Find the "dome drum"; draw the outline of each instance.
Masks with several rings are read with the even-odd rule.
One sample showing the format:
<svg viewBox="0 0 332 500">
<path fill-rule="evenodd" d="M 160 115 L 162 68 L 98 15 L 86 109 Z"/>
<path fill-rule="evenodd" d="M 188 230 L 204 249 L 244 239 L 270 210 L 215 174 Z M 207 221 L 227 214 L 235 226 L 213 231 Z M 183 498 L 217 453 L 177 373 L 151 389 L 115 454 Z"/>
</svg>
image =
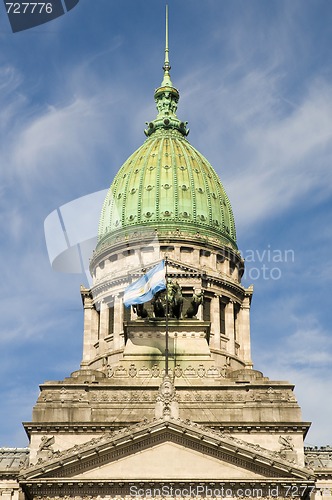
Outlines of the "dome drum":
<svg viewBox="0 0 332 500">
<path fill-rule="evenodd" d="M 244 269 L 244 261 L 239 253 L 229 246 L 223 245 L 216 239 L 201 238 L 196 234 L 190 237 L 188 233 L 177 230 L 162 234 L 157 231 L 138 231 L 110 239 L 104 247 L 100 247 L 93 255 L 90 266 L 90 271 L 95 285 L 110 277 L 114 278 L 118 275 L 128 275 L 135 269 L 139 269 L 139 272 L 153 262 L 157 262 L 167 257 L 173 261 L 188 267 L 192 266 L 201 272 L 203 269 L 215 276 L 221 276 L 225 279 L 240 285 Z"/>
</svg>

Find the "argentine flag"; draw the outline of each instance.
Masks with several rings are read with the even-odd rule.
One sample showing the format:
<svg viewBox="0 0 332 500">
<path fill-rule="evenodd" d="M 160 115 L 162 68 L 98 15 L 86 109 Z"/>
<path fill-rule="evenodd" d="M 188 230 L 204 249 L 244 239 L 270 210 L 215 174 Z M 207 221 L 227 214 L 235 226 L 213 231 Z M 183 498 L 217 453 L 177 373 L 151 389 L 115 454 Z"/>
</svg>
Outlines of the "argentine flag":
<svg viewBox="0 0 332 500">
<path fill-rule="evenodd" d="M 130 307 L 131 305 L 144 303 L 152 299 L 155 294 L 160 291 L 166 289 L 165 263 L 163 259 L 161 262 L 136 281 L 128 286 L 124 292 L 124 303 L 125 307 Z"/>
</svg>

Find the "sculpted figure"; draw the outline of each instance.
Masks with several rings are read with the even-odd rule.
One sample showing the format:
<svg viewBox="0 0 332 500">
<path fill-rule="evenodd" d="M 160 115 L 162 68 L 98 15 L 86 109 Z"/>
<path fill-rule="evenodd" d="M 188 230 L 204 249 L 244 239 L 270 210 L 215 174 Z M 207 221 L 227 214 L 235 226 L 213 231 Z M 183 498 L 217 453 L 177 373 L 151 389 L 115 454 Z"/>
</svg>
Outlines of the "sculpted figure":
<svg viewBox="0 0 332 500">
<path fill-rule="evenodd" d="M 145 307 L 144 308 L 144 304 L 136 304 L 131 307 L 133 307 L 133 311 L 137 314 L 137 316 L 142 318 L 146 318 L 148 317 L 148 313 Z"/>
<path fill-rule="evenodd" d="M 173 282 L 172 280 L 169 280 L 167 288 L 168 299 L 169 305 L 169 310 L 170 316 L 178 319 L 182 318 L 183 298 L 181 288 L 177 281 Z"/>
<path fill-rule="evenodd" d="M 291 462 L 296 463 L 297 459 L 297 453 L 294 447 L 294 445 L 293 440 L 291 436 L 279 436 L 280 451 L 279 452 L 281 456 L 282 457 Z"/>
<path fill-rule="evenodd" d="M 165 316 L 165 310 L 164 301 L 162 300 L 162 296 L 163 292 L 158 292 L 153 298 L 151 302 L 152 306 L 153 306 L 154 314 L 156 318 L 164 318 Z"/>
<path fill-rule="evenodd" d="M 279 436 L 279 442 L 281 446 L 280 451 L 293 451 L 294 449 L 294 445 L 292 441 L 292 437 L 290 436 Z"/>
<path fill-rule="evenodd" d="M 37 463 L 53 457 L 55 452 L 52 446 L 55 442 L 55 440 L 54 436 L 49 437 L 49 436 L 44 435 L 41 439 L 40 445 L 37 453 L 38 459 Z"/>
<path fill-rule="evenodd" d="M 54 436 L 49 437 L 47 436 L 43 436 L 40 443 L 39 447 L 39 451 L 43 451 L 45 450 L 50 451 L 54 452 L 53 451 L 51 447 L 55 442 L 55 440 Z"/>
<path fill-rule="evenodd" d="M 185 317 L 188 318 L 192 318 L 197 315 L 198 310 L 199 306 L 203 304 L 204 295 L 202 291 L 198 293 L 194 293 L 189 307 L 186 312 Z"/>
<path fill-rule="evenodd" d="M 178 282 L 171 279 L 169 279 L 167 285 L 167 290 L 157 293 L 153 298 L 151 302 L 154 312 L 155 318 L 165 318 L 166 314 L 166 295 L 167 293 L 168 309 L 168 316 L 171 318 L 175 318 L 179 319 L 182 318 L 183 298 L 181 288 Z"/>
</svg>

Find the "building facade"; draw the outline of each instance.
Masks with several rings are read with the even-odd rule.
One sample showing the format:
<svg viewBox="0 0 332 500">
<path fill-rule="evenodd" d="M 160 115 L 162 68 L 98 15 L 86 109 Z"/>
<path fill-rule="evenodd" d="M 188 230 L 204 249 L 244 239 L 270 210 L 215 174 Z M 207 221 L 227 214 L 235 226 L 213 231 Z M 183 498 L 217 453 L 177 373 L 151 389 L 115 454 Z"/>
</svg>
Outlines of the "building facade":
<svg viewBox="0 0 332 500">
<path fill-rule="evenodd" d="M 235 225 L 231 205 L 218 176 L 205 157 L 189 143 L 187 123 L 177 117 L 179 93 L 171 81 L 167 36 L 163 81 L 154 94 L 158 116 L 147 124 L 145 143 L 126 160 L 115 176 L 104 203 L 99 225 L 98 243 L 91 259 L 92 288 L 81 288 L 84 317 L 84 345 L 81 367 L 64 380 L 43 383 L 30 422 L 23 423 L 29 438 L 29 449 L 0 449 L 0 494 L 2 500 L 84 499 L 150 497 L 213 497 L 284 498 L 331 497 L 332 477 L 332 453 L 330 449 L 305 449 L 303 443 L 310 424 L 303 419 L 290 382 L 271 380 L 253 368 L 250 350 L 250 308 L 253 289 L 241 285 L 244 263 L 237 247 Z M 126 309 L 123 303 L 124 289 L 163 260 L 167 262 L 168 289 L 159 293 L 149 302 Z"/>
</svg>

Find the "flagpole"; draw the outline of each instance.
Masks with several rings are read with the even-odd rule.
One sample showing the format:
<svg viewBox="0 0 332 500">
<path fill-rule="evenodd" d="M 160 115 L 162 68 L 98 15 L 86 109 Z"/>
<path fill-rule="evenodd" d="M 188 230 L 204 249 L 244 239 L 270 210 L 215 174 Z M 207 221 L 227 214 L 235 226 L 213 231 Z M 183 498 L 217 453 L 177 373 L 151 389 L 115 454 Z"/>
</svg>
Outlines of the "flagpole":
<svg viewBox="0 0 332 500">
<path fill-rule="evenodd" d="M 167 288 L 168 282 L 168 271 L 167 267 L 168 261 L 166 255 L 165 260 L 165 271 L 166 291 L 166 319 L 165 340 L 165 376 L 168 376 L 168 368 L 169 348 L 169 332 L 168 317 L 169 312 L 168 291 L 168 286 Z"/>
</svg>

